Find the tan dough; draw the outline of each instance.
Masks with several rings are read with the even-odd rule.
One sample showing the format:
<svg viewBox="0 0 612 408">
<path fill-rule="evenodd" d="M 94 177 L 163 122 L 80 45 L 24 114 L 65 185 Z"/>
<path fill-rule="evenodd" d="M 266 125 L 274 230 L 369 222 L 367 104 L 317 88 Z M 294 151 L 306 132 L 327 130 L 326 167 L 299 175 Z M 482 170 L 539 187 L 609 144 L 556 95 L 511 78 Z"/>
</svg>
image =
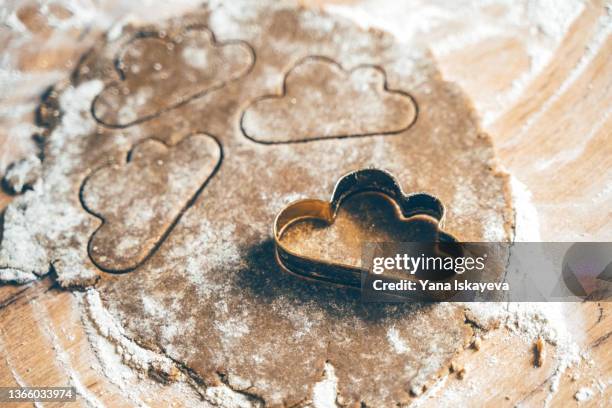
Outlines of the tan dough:
<svg viewBox="0 0 612 408">
<path fill-rule="evenodd" d="M 264 143 L 278 143 L 314 140 L 326 138 L 351 137 L 370 135 L 397 133 L 407 129 L 416 119 L 416 105 L 408 94 L 401 92 L 388 90 L 384 73 L 380 67 L 370 66 L 359 66 L 347 72 L 342 67 L 332 60 L 320 57 L 307 57 L 300 61 L 286 74 L 281 95 L 264 96 L 253 101 L 244 112 L 241 123 L 245 135 L 256 141 Z"/>
<path fill-rule="evenodd" d="M 157 140 L 147 139 L 137 144 L 130 152 L 126 163 L 105 167 L 95 172 L 84 182 L 81 195 L 84 207 L 93 214 L 98 216 L 105 222 L 92 236 L 89 247 L 90 258 L 103 270 L 124 272 L 133 269 L 143 262 L 188 206 L 195 199 L 217 167 L 221 159 L 221 150 L 215 139 L 204 135 L 193 135 L 183 139 L 173 147 L 169 148 Z"/>
<path fill-rule="evenodd" d="M 187 25 L 181 33 L 170 38 L 162 34 L 151 35 L 144 33 L 133 39 L 118 56 L 117 65 L 121 80 L 109 85 L 105 90 L 96 97 L 93 106 L 93 113 L 99 121 L 108 125 L 122 127 L 139 122 L 180 105 L 215 88 L 223 86 L 226 82 L 245 75 L 252 66 L 254 61 L 253 51 L 244 42 L 218 43 L 209 30 L 198 25 Z"/>
<path fill-rule="evenodd" d="M 288 203 L 299 198 L 328 199 L 338 178 L 351 170 L 371 166 L 383 168 L 395 175 L 406 192 L 425 191 L 438 196 L 447 207 L 446 231 L 463 240 L 510 240 L 513 218 L 506 178 L 496 171 L 490 138 L 482 134 L 471 105 L 455 86 L 442 80 L 428 52 L 400 43 L 387 34 L 362 30 L 352 22 L 316 12 L 288 8 L 271 1 L 250 4 L 248 16 L 218 8 L 171 21 L 160 27 L 126 28 L 122 37 L 113 43 L 102 42 L 86 56 L 73 78 L 74 88 L 64 87 L 49 101 L 47 110 L 61 103 L 63 114 L 48 138 L 44 166 L 45 189 L 23 197 L 7 214 L 5 239 L 0 250 L 0 268 L 43 274 L 43 267 L 53 260 L 58 279 L 64 286 L 90 284 L 100 276 L 97 286 L 106 307 L 138 344 L 166 354 L 195 378 L 211 385 L 220 381 L 271 406 L 290 406 L 307 403 L 327 361 L 334 367 L 338 382 L 338 401 L 342 406 L 363 402 L 369 407 L 387 407 L 406 402 L 445 369 L 456 352 L 465 347 L 472 332 L 460 304 L 362 304 L 357 293 L 303 282 L 281 272 L 274 261 L 271 229 L 274 216 Z M 127 153 L 145 139 L 156 138 L 174 150 L 193 134 L 209 135 L 220 141 L 222 156 L 205 147 L 191 154 L 189 165 L 202 162 L 189 179 L 168 177 L 168 185 L 141 188 L 156 160 L 144 160 L 130 177 Z M 138 31 L 163 32 L 163 41 L 177 42 L 193 26 L 209 28 L 219 42 L 254 51 L 223 54 L 225 66 L 238 68 L 221 73 L 218 60 L 186 53 L 177 45 L 167 52 L 132 53 Z M 87 253 L 88 242 L 101 222 L 82 208 L 78 193 L 82 186 L 85 206 L 95 208 L 92 197 L 103 197 L 112 191 L 118 202 L 97 210 L 108 222 L 94 252 Z M 167 77 L 121 78 L 113 63 L 120 55 L 131 55 L 130 64 L 161 67 L 173 73 Z M 29 264 L 10 249 L 24 224 L 36 255 Z M 127 228 L 126 204 L 156 215 L 136 229 Z M 143 264 L 131 272 L 117 275 L 101 273 L 87 256 L 99 261 L 104 255 L 106 267 Z M 216 156 L 221 164 L 192 205 L 180 211 L 210 172 Z M 125 235 L 136 237 L 138 252 L 120 252 L 114 244 Z M 53 223 L 35 217 L 44 211 L 48 214 L 71 214 L 71 223 Z M 108 94 L 127 83 L 129 94 L 117 104 Z M 160 211 L 158 189 L 173 193 L 167 210 Z M 186 85 L 184 74 L 197 72 L 203 87 Z M 92 107 L 98 118 L 111 125 L 139 124 L 119 129 L 96 123 L 89 112 Z M 166 228 L 170 219 L 176 219 L 177 209 L 182 215 L 172 230 Z M 166 154 L 156 146 L 151 146 L 151 155 Z M 92 186 L 82 184 L 91 173 Z M 206 48 L 205 40 L 191 45 Z"/>
</svg>

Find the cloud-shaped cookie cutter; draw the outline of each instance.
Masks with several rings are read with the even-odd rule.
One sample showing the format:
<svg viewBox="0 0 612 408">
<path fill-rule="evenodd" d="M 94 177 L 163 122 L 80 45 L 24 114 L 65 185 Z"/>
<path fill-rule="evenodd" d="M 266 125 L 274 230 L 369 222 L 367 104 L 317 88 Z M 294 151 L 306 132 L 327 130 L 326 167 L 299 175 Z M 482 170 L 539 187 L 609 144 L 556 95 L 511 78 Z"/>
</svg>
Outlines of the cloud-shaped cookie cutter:
<svg viewBox="0 0 612 408">
<path fill-rule="evenodd" d="M 323 56 L 308 56 L 298 61 L 285 75 L 280 94 L 260 96 L 251 102 L 242 113 L 240 123 L 244 136 L 253 141 L 263 144 L 299 143 L 327 139 L 337 139 L 369 136 L 398 134 L 410 128 L 416 121 L 418 114 L 418 106 L 414 98 L 405 91 L 389 89 L 384 69 L 375 65 L 359 65 L 349 70 L 342 67 L 338 62 Z"/>
<path fill-rule="evenodd" d="M 106 126 L 116 128 L 123 128 L 149 120 L 163 113 L 181 106 L 249 73 L 254 66 L 255 52 L 249 44 L 240 40 L 217 41 L 212 31 L 200 25 L 193 25 L 186 28 L 178 35 L 171 37 L 163 33 L 151 32 L 140 32 L 123 47 L 115 61 L 115 66 L 120 79 L 109 84 L 94 98 L 91 108 L 92 114 L 97 121 Z M 146 57 L 144 63 L 142 59 L 143 53 Z"/>
<path fill-rule="evenodd" d="M 285 271 L 304 279 L 357 289 L 361 288 L 361 276 L 367 269 L 336 262 L 329 262 L 302 255 L 293 251 L 284 245 L 281 238 L 289 226 L 307 219 L 320 220 L 330 227 L 334 222 L 337 214 L 345 199 L 359 193 L 379 193 L 395 204 L 396 215 L 400 222 L 410 223 L 417 221 L 429 223 L 436 232 L 435 242 L 456 243 L 456 238 L 442 230 L 440 226 L 444 217 L 444 206 L 438 198 L 426 193 L 405 194 L 397 181 L 389 172 L 378 169 L 362 169 L 346 174 L 337 182 L 330 201 L 314 199 L 303 199 L 290 204 L 278 213 L 273 226 L 273 232 L 277 262 Z"/>
</svg>

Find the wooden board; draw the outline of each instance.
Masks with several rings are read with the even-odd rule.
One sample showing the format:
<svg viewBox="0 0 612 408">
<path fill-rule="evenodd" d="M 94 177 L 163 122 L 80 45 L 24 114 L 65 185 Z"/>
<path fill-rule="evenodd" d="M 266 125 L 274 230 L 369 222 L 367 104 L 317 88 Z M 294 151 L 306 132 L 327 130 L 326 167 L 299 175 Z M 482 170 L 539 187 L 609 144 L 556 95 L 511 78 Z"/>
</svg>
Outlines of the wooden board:
<svg viewBox="0 0 612 408">
<path fill-rule="evenodd" d="M 525 39 L 514 35 L 484 37 L 458 49 L 436 55 L 446 79 L 458 82 L 484 113 L 496 106 L 501 113 L 485 127 L 495 141 L 501 165 L 528 187 L 539 216 L 541 240 L 612 240 L 612 119 L 609 114 L 612 106 L 612 36 L 596 34 L 603 17 L 608 13 L 602 1 L 588 1 L 558 43 L 551 58 L 525 85 L 514 98 L 497 107 L 496 96 L 510 91 L 530 68 Z M 0 287 L 0 386 L 62 385 L 78 382 L 91 401 L 108 406 L 137 406 L 142 402 L 152 406 L 179 406 L 195 397 L 184 388 L 164 386 L 143 378 L 132 378 L 122 383 L 105 374 L 89 341 L 83 322 L 77 295 L 57 289 L 50 277 L 29 285 Z M 418 399 L 421 406 L 476 406 L 482 401 L 499 406 L 542 406 L 549 393 L 553 362 L 548 358 L 540 369 L 533 366 L 532 344 L 501 327 L 485 339 L 480 351 L 466 350 L 458 358 L 468 370 L 462 381 L 449 372 L 437 386 Z M 549 402 L 551 406 L 612 406 L 612 388 L 608 386 L 603 393 L 579 404 L 573 397 L 582 386 L 592 387 L 595 381 L 610 382 L 612 377 L 612 305 L 608 303 L 572 304 L 572 313 L 566 317 L 580 328 L 576 336 L 588 357 L 564 373 L 557 391 Z M 44 86 L 66 73 L 100 30 L 94 29 L 64 33 L 62 45 L 43 50 L 37 49 L 35 35 L 29 48 L 17 54 L 22 72 L 36 76 L 33 86 L 2 101 L 1 106 L 20 103 L 33 107 Z M 32 117 L 32 111 L 5 120 L 0 139 L 3 160 L 15 159 L 35 150 L 30 142 L 8 136 L 6 129 Z M 0 192 L 0 206 L 5 207 L 11 198 Z M 50 31 L 41 30 L 36 36 L 48 36 Z M 319 7 L 324 1 L 305 2 Z M 83 400 L 74 406 L 87 406 Z M 444 33 L 437 33 L 437 39 L 443 38 Z"/>
</svg>

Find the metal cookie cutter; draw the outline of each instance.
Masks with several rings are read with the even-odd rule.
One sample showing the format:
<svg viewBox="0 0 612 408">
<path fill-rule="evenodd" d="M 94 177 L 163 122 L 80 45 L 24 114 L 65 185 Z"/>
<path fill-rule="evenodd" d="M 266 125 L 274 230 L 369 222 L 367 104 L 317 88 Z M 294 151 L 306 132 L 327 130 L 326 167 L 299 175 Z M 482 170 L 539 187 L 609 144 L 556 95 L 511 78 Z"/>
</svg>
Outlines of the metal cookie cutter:
<svg viewBox="0 0 612 408">
<path fill-rule="evenodd" d="M 314 199 L 305 199 L 294 202 L 285 207 L 276 217 L 273 228 L 277 263 L 286 271 L 301 278 L 359 289 L 361 285 L 361 275 L 366 269 L 340 263 L 324 261 L 298 254 L 284 246 L 281 239 L 288 227 L 297 222 L 307 219 L 321 220 L 328 225 L 333 224 L 340 207 L 346 198 L 359 193 L 377 193 L 382 195 L 394 204 L 400 222 L 426 221 L 432 224 L 437 232 L 436 242 L 444 242 L 453 243 L 457 241 L 453 236 L 440 230 L 440 225 L 444 216 L 444 207 L 440 200 L 427 193 L 404 194 L 397 180 L 387 171 L 369 168 L 354 171 L 345 175 L 337 182 L 330 201 Z"/>
</svg>

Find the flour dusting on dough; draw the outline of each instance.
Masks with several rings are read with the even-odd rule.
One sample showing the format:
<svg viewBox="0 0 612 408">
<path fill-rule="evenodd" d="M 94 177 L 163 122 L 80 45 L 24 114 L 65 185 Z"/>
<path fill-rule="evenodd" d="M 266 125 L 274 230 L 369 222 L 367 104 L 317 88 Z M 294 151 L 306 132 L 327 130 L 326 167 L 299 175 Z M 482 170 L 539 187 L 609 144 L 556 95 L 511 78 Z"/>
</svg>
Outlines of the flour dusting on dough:
<svg viewBox="0 0 612 408">
<path fill-rule="evenodd" d="M 50 153 L 64 152 L 62 160 L 56 161 L 53 166 L 46 166 L 41 182 L 36 183 L 32 190 L 15 198 L 7 208 L 4 220 L 3 240 L 0 244 L 0 279 L 15 280 L 23 283 L 48 273 L 52 262 L 51 247 L 60 247 L 65 256 L 57 266 L 67 273 L 59 278 L 67 282 L 91 282 L 96 278 L 83 265 L 83 255 L 71 249 L 70 242 L 75 237 L 63 235 L 63 231 L 70 226 L 82 223 L 87 216 L 80 209 L 68 204 L 74 199 L 67 178 L 71 177 L 71 171 L 76 166 L 74 154 L 78 153 L 77 140 L 90 133 L 95 129 L 95 122 L 91 117 L 88 106 L 93 98 L 102 88 L 102 81 L 92 81 L 75 88 L 67 89 L 60 98 L 60 105 L 64 113 L 61 123 L 54 133 L 54 139 L 48 146 Z M 58 179 L 67 181 L 58 183 Z"/>
<path fill-rule="evenodd" d="M 326 363 L 324 369 L 324 378 L 314 386 L 313 391 L 312 403 L 314 408 L 337 408 L 336 400 L 338 379 L 335 375 L 334 367 L 331 363 Z"/>
<path fill-rule="evenodd" d="M 16 193 L 22 193 L 26 187 L 32 188 L 39 179 L 41 175 L 41 163 L 39 158 L 35 155 L 31 155 L 22 160 L 14 163 L 8 169 L 4 176 L 4 182 L 9 189 Z"/>
<path fill-rule="evenodd" d="M 83 322 L 89 337 L 89 341 L 94 350 L 103 369 L 104 375 L 123 391 L 136 406 L 145 406 L 137 392 L 125 386 L 125 382 L 136 382 L 141 386 L 147 382 L 145 374 L 154 371 L 157 375 L 162 374 L 166 378 L 171 379 L 170 384 L 160 386 L 178 387 L 182 395 L 188 398 L 184 401 L 188 407 L 201 406 L 200 396 L 213 405 L 220 405 L 227 408 L 255 408 L 259 406 L 246 396 L 236 392 L 225 385 L 206 387 L 201 387 L 180 371 L 175 362 L 168 358 L 164 354 L 146 349 L 138 345 L 126 336 L 121 326 L 109 313 L 102 304 L 99 293 L 93 288 L 83 293 L 75 292 L 75 297 L 83 312 Z"/>
<path fill-rule="evenodd" d="M 387 338 L 392 346 L 396 353 L 400 354 L 404 354 L 409 353 L 410 349 L 406 342 L 401 338 L 399 333 L 395 327 L 392 327 L 387 330 Z"/>
</svg>

